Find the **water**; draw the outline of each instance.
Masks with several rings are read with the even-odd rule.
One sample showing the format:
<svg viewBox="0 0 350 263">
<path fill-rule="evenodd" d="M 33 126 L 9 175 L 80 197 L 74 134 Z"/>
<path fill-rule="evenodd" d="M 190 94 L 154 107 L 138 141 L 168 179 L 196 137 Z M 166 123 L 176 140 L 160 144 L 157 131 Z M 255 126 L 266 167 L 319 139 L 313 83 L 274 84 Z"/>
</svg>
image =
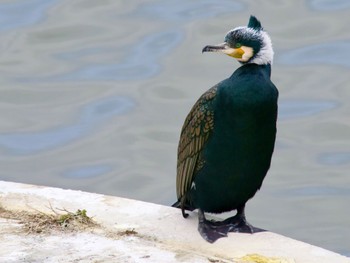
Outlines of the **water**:
<svg viewBox="0 0 350 263">
<path fill-rule="evenodd" d="M 83 190 L 132 198 L 168 205 L 175 200 L 175 177 L 177 144 L 182 123 L 195 100 L 208 88 L 231 74 L 239 65 L 228 57 L 216 54 L 200 54 L 203 46 L 222 42 L 225 33 L 233 27 L 246 24 L 250 14 L 256 14 L 272 37 L 276 54 L 272 77 L 280 92 L 280 108 L 277 143 L 271 169 L 260 192 L 247 205 L 247 218 L 255 225 L 350 256 L 350 213 L 348 207 L 350 196 L 348 173 L 350 166 L 350 125 L 349 121 L 350 99 L 350 34 L 348 29 L 350 5 L 346 0 L 270 1 L 113 1 L 13 0 L 0 3 L 0 69 L 1 73 L 0 86 L 0 179 L 5 180 Z"/>
</svg>

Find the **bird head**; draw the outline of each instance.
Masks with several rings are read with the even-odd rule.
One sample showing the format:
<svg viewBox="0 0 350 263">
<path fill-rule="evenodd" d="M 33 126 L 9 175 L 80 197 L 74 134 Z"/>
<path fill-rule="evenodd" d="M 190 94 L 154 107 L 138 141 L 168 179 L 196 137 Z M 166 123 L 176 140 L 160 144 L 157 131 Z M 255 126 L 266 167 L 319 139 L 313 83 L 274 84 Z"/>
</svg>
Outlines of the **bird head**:
<svg viewBox="0 0 350 263">
<path fill-rule="evenodd" d="M 260 21 L 254 16 L 250 16 L 249 22 L 247 26 L 243 27 L 237 27 L 231 30 L 226 34 L 225 38 L 224 43 L 217 45 L 208 45 L 203 48 L 202 52 L 221 52 L 230 56 L 237 59 L 241 64 L 251 63 L 260 64 L 258 65 L 272 64 L 273 56 L 273 52 L 271 40 L 268 34 L 264 30 L 261 25 Z"/>
</svg>

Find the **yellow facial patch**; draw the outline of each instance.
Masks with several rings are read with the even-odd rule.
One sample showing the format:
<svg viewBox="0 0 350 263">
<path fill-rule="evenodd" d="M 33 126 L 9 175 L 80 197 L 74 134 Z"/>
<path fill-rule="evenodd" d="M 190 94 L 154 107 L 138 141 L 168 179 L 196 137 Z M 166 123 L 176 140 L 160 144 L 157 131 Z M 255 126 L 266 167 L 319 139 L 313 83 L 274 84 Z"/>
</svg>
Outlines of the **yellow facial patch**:
<svg viewBox="0 0 350 263">
<path fill-rule="evenodd" d="M 244 54 L 244 50 L 242 48 L 243 47 L 239 48 L 227 48 L 221 51 L 224 53 L 232 57 L 239 59 L 241 59 Z"/>
<path fill-rule="evenodd" d="M 230 56 L 235 58 L 239 61 L 243 62 L 247 62 L 253 55 L 253 49 L 250 47 L 244 46 L 239 47 L 241 48 L 227 48 L 221 51 L 224 53 Z"/>
</svg>

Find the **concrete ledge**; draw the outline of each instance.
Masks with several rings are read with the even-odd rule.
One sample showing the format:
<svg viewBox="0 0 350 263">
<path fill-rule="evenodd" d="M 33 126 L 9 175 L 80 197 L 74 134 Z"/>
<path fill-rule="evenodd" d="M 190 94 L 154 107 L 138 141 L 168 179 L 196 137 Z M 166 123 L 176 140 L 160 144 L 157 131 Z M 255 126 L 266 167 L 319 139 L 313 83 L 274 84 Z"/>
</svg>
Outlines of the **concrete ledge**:
<svg viewBox="0 0 350 263">
<path fill-rule="evenodd" d="M 84 192 L 6 182 L 0 181 L 0 204 L 3 208 L 13 211 L 39 211 L 52 214 L 48 204 L 55 208 L 64 208 L 70 211 L 75 211 L 79 209 L 86 209 L 89 216 L 93 216 L 95 221 L 101 226 L 84 231 L 72 232 L 55 231 L 49 234 L 27 234 L 22 231 L 18 220 L 5 219 L 0 217 L 0 262 L 220 262 L 297 263 L 328 263 L 332 262 L 343 263 L 350 263 L 350 259 L 342 255 L 270 232 L 263 232 L 252 235 L 235 233 L 230 234 L 228 238 L 223 238 L 211 245 L 202 239 L 197 231 L 197 214 L 192 212 L 187 220 L 183 219 L 179 210 L 169 207 L 127 199 Z"/>
</svg>

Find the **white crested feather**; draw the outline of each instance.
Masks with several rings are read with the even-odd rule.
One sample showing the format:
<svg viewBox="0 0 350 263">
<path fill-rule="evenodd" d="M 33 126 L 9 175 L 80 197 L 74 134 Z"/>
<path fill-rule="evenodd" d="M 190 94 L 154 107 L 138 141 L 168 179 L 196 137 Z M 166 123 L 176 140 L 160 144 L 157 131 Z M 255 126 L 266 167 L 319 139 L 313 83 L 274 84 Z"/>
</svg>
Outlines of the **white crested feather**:
<svg viewBox="0 0 350 263">
<path fill-rule="evenodd" d="M 272 65 L 273 61 L 274 51 L 273 53 L 272 43 L 270 38 L 268 34 L 263 30 L 258 30 L 251 28 L 241 26 L 243 27 L 237 27 L 229 31 L 227 34 L 233 31 L 243 30 L 248 35 L 249 35 L 260 38 L 262 41 L 262 46 L 260 50 L 255 56 L 254 58 L 250 60 L 246 58 L 244 59 L 245 61 L 242 60 L 242 62 L 250 61 L 246 63 L 253 63 L 261 65 L 270 64 Z"/>
<path fill-rule="evenodd" d="M 267 64 L 271 64 L 272 66 L 273 61 L 274 51 L 273 53 L 272 43 L 270 38 L 268 34 L 264 31 L 259 31 L 259 33 L 262 37 L 263 41 L 263 44 L 260 50 L 256 55 L 249 63 L 254 63 L 262 65 Z"/>
</svg>

